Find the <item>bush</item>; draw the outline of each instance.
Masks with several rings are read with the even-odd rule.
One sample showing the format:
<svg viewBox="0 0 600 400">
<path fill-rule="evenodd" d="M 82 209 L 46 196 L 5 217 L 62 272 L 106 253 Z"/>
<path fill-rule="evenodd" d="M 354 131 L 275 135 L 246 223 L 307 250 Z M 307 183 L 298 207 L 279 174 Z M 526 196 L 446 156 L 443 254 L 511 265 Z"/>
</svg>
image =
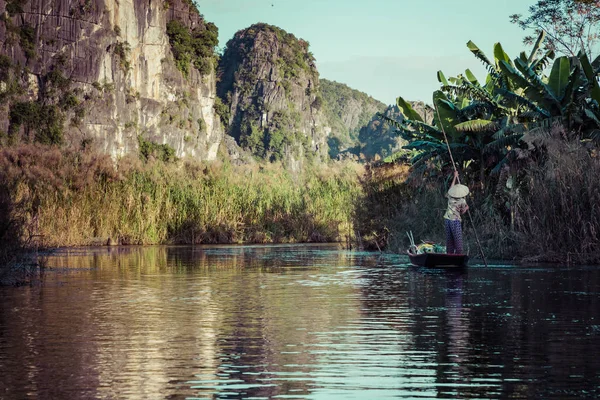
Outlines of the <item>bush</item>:
<svg viewBox="0 0 600 400">
<path fill-rule="evenodd" d="M 23 24 L 19 31 L 20 43 L 21 47 L 25 53 L 25 54 L 28 59 L 32 59 L 36 57 L 35 46 L 35 32 L 34 28 L 27 24 Z"/>
<path fill-rule="evenodd" d="M 172 147 L 167 144 L 158 144 L 154 142 L 146 140 L 142 137 L 138 135 L 138 141 L 140 156 L 143 160 L 148 161 L 152 158 L 158 159 L 163 162 L 172 162 L 176 160 L 175 151 Z"/>
<path fill-rule="evenodd" d="M 228 126 L 229 122 L 230 114 L 230 110 L 228 105 L 224 104 L 220 97 L 215 97 L 215 99 L 213 107 L 216 113 L 220 118 L 221 122 L 226 126 Z"/>
</svg>

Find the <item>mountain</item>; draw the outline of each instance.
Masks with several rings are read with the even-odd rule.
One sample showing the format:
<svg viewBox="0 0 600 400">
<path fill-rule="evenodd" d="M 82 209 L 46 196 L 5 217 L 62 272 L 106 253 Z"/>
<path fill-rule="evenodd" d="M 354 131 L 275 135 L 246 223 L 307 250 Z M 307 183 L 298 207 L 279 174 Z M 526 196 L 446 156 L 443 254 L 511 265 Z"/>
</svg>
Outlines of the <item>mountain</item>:
<svg viewBox="0 0 600 400">
<path fill-rule="evenodd" d="M 383 112 L 387 109 L 385 104 L 360 91 L 351 88 L 345 84 L 324 79 L 320 79 L 321 94 L 323 98 L 324 105 L 323 109 L 326 117 L 327 123 L 331 128 L 331 133 L 328 139 L 330 158 L 335 158 L 340 153 L 353 147 L 360 146 L 359 137 L 360 132 L 371 120 L 377 112 Z"/>
<path fill-rule="evenodd" d="M 396 128 L 380 119 L 376 116 L 373 116 L 368 123 L 361 127 L 358 139 L 360 144 L 358 148 L 351 150 L 355 153 L 360 154 L 368 160 L 379 158 L 384 158 L 391 155 L 400 150 L 407 142 L 396 133 Z M 434 109 L 430 106 L 422 102 L 409 102 L 415 111 L 419 113 L 426 123 L 432 123 L 434 114 Z M 404 118 L 397 105 L 390 105 L 384 110 L 383 114 L 392 119 L 402 123 Z"/>
<path fill-rule="evenodd" d="M 387 110 L 384 104 L 343 84 L 319 78 L 309 43 L 280 28 L 266 24 L 256 24 L 239 31 L 229 40 L 221 58 L 215 53 L 219 28 L 205 20 L 191 0 L 157 0 L 120 2 L 115 0 L 0 0 L 0 145 L 25 141 L 92 149 L 109 154 L 115 159 L 130 153 L 170 160 L 180 156 L 212 161 L 223 146 L 233 158 L 248 158 L 239 146 L 259 159 L 274 161 L 280 160 L 295 169 L 300 168 L 305 160 L 325 160 L 346 155 L 373 157 L 387 154 L 400 145 L 396 137 L 374 115 Z"/>
<path fill-rule="evenodd" d="M 187 156 L 209 160 L 215 158 L 223 136 L 223 129 L 214 110 L 216 83 L 214 48 L 218 31 L 213 24 L 206 22 L 190 0 L 158 0 L 121 2 L 116 0 L 0 0 L 0 103 L 0 129 L 3 142 L 29 141 L 95 148 L 116 157 L 133 152 L 158 155 L 169 158 Z"/>
<path fill-rule="evenodd" d="M 220 62 L 217 92 L 223 103 L 221 115 L 228 131 L 242 147 L 252 152 L 255 156 L 271 160 L 282 160 L 289 164 L 298 166 L 305 157 L 322 159 L 326 157 L 328 131 L 322 111 L 323 100 L 319 93 L 319 76 L 312 53 L 308 51 L 309 43 L 277 27 L 265 24 L 256 24 L 239 31 L 228 43 Z"/>
</svg>

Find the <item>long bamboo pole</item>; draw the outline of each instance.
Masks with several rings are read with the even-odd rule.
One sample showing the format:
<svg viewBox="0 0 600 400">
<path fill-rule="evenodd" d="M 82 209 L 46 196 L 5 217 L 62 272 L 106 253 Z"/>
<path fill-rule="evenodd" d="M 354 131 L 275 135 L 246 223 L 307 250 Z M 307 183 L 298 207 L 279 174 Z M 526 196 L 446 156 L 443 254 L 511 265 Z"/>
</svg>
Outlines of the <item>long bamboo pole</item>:
<svg viewBox="0 0 600 400">
<path fill-rule="evenodd" d="M 440 127 L 444 136 L 444 137 L 450 157 L 453 169 L 457 174 L 458 183 L 460 184 L 460 177 L 458 176 L 458 172 L 448 140 L 441 120 L 438 107 L 434 104 L 436 111 L 437 116 L 440 123 Z M 475 225 L 473 219 L 471 215 L 470 210 L 467 210 L 468 215 L 471 223 L 476 240 L 477 244 L 485 266 L 488 267 L 487 261 L 480 243 Z"/>
</svg>

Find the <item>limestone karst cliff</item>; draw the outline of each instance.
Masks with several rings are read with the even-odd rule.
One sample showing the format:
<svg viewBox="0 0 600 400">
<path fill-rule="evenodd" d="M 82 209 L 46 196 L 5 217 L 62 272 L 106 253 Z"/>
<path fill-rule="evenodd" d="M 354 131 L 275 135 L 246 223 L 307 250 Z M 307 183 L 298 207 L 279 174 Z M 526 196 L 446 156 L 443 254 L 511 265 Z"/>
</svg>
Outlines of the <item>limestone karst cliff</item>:
<svg viewBox="0 0 600 400">
<path fill-rule="evenodd" d="M 339 154 L 349 150 L 355 150 L 360 147 L 359 134 L 364 127 L 370 122 L 377 112 L 384 112 L 386 109 L 386 105 L 363 92 L 351 88 L 344 84 L 324 79 L 320 79 L 320 86 L 321 92 L 324 102 L 324 109 L 327 123 L 331 128 L 331 133 L 328 139 L 329 149 L 329 153 L 332 158 L 336 158 Z"/>
<path fill-rule="evenodd" d="M 345 85 L 320 79 L 308 42 L 272 25 L 256 24 L 240 31 L 228 42 L 217 69 L 217 26 L 206 21 L 190 0 L 7 0 L 0 0 L 0 144 L 30 141 L 96 149 L 117 158 L 130 153 L 169 159 L 188 156 L 201 160 L 214 160 L 221 145 L 231 157 L 249 159 L 225 133 L 231 135 L 239 145 L 260 158 L 272 161 L 280 160 L 298 169 L 306 159 L 324 160 L 339 155 L 365 155 L 367 159 L 388 154 L 403 144 L 386 129 L 384 133 L 374 114 L 385 110 L 384 104 Z"/>
<path fill-rule="evenodd" d="M 312 54 L 308 50 L 308 43 L 276 27 L 265 24 L 257 24 L 240 31 L 228 42 L 220 63 L 218 93 L 224 104 L 222 116 L 229 132 L 241 145 L 257 156 L 272 160 L 280 159 L 289 163 L 299 163 L 306 157 L 322 159 L 327 157 L 327 138 L 329 130 L 325 123 L 322 111 L 322 99 L 319 93 L 319 77 Z"/>
<path fill-rule="evenodd" d="M 207 23 L 190 1 L 182 0 L 0 0 L 0 130 L 5 141 L 34 140 L 50 143 L 60 142 L 75 146 L 89 146 L 118 157 L 124 154 L 163 146 L 169 156 L 191 156 L 201 159 L 215 159 L 224 131 L 213 109 L 217 79 L 211 64 L 211 49 L 202 54 L 178 45 L 205 37 L 214 26 Z M 180 30 L 169 36 L 167 29 L 169 23 Z"/>
</svg>

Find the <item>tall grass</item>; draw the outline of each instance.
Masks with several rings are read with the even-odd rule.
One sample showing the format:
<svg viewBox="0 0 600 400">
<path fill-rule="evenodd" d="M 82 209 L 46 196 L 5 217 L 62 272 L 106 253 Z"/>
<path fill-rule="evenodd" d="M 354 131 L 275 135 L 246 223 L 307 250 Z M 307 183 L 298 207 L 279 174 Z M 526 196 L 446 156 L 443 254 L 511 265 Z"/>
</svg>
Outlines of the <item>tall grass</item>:
<svg viewBox="0 0 600 400">
<path fill-rule="evenodd" d="M 65 246 L 103 244 L 109 240 L 123 244 L 200 243 L 263 243 L 329 241 L 339 240 L 352 231 L 351 216 L 353 200 L 359 190 L 356 168 L 349 165 L 308 170 L 295 175 L 275 165 L 235 166 L 222 162 L 203 164 L 190 161 L 168 164 L 158 162 L 143 163 L 135 158 L 124 158 L 115 164 L 109 157 L 89 152 L 79 152 L 35 145 L 21 145 L 2 149 L 0 156 L 0 189 L 7 201 L 0 202 L 8 225 L 0 234 L 6 237 L 18 237 L 22 242 L 39 238 L 48 246 Z"/>
<path fill-rule="evenodd" d="M 517 204 L 518 214 L 516 221 L 516 229 L 520 235 L 522 252 L 533 259 L 557 260 L 584 263 L 600 263 L 600 160 L 597 150 L 578 141 L 562 141 L 551 137 L 546 143 L 546 159 L 544 164 L 530 166 L 527 171 L 528 179 Z"/>
</svg>

